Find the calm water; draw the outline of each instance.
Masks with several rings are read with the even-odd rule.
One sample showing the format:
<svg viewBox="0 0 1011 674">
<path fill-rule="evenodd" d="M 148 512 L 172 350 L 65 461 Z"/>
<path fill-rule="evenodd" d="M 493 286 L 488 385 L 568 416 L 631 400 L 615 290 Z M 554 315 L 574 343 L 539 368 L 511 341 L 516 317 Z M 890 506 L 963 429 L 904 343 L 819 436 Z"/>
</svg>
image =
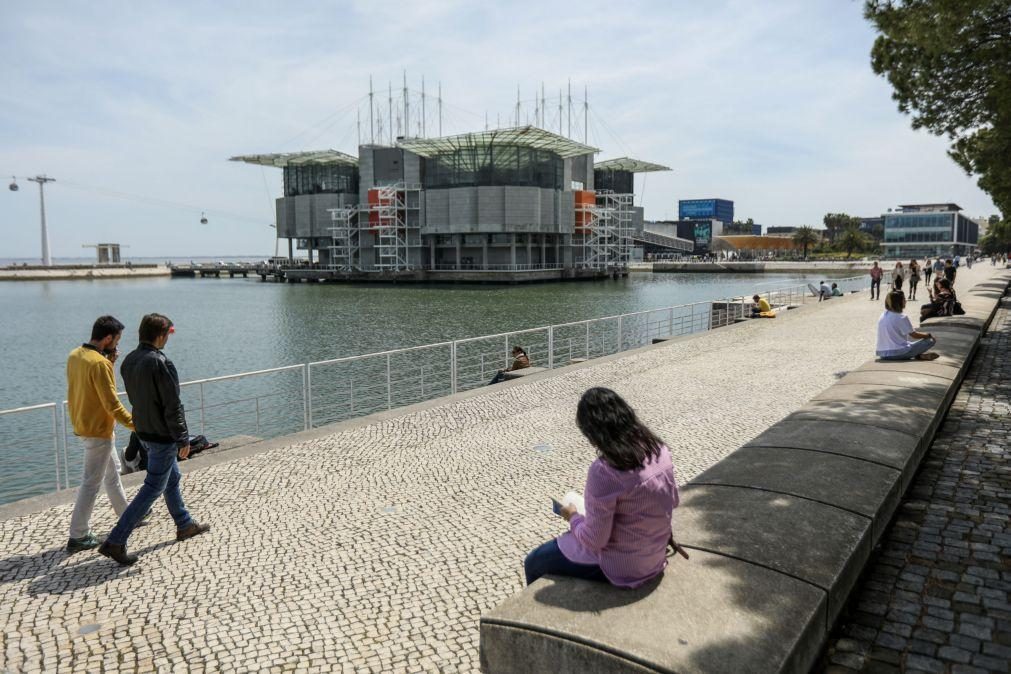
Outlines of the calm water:
<svg viewBox="0 0 1011 674">
<path fill-rule="evenodd" d="M 0 410 L 65 399 L 65 355 L 88 338 L 92 321 L 100 314 L 113 314 L 128 326 L 120 348 L 124 354 L 135 346 L 136 326 L 144 313 L 156 311 L 172 317 L 177 329 L 166 351 L 175 362 L 184 381 L 549 325 L 748 293 L 756 288 L 818 281 L 808 274 L 731 275 L 723 274 L 634 274 L 622 280 L 506 286 L 380 286 L 264 283 L 256 279 L 172 279 L 24 282 L 0 282 L 0 339 L 6 348 L 6 361 L 0 377 Z M 238 433 L 253 434 L 254 413 L 260 436 L 302 429 L 301 374 L 296 372 L 254 384 L 258 388 L 204 391 L 210 406 L 218 395 L 219 408 L 209 409 L 207 434 L 219 438 Z M 54 488 L 51 419 L 39 413 L 28 426 L 19 426 L 9 417 L 0 417 L 0 502 Z M 382 372 L 330 373 L 313 371 L 314 399 L 320 389 L 316 420 L 332 420 L 371 411 L 336 399 L 353 388 L 352 400 L 380 380 L 385 405 L 385 363 Z M 398 393 L 418 388 L 423 396 L 444 391 L 445 355 L 434 354 L 432 368 L 397 384 Z M 74 485 L 79 474 L 74 448 L 68 443 L 68 480 Z M 199 401 L 189 390 L 185 399 L 193 428 Z M 474 361 L 475 381 L 486 374 L 483 362 Z M 244 409 L 225 401 L 244 399 Z M 215 415 L 230 422 L 215 427 Z M 328 406 L 324 394 L 335 396 Z"/>
</svg>

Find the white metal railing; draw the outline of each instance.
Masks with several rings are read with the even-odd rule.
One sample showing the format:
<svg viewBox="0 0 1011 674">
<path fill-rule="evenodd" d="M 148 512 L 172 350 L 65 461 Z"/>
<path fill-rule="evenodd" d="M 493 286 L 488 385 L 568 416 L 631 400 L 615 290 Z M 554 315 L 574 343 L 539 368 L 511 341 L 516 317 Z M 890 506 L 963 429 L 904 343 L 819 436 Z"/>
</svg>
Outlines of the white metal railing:
<svg viewBox="0 0 1011 674">
<path fill-rule="evenodd" d="M 248 435 L 252 441 L 291 433 L 399 407 L 487 385 L 497 371 L 509 365 L 513 346 L 523 346 L 533 366 L 550 369 L 648 345 L 653 339 L 675 337 L 713 329 L 748 318 L 752 304 L 751 294 L 665 307 L 477 337 L 182 382 L 181 393 L 191 430 L 217 439 Z M 70 475 L 79 475 L 84 453 L 70 450 L 81 447 L 68 422 L 67 405 L 66 401 L 0 411 L 0 503 L 48 491 L 46 483 L 58 490 L 74 486 Z M 758 292 L 774 306 L 800 304 L 814 299 L 807 285 L 773 285 Z M 834 280 L 844 292 L 865 286 L 865 276 Z M 48 454 L 51 448 L 56 480 L 40 480 Z M 130 434 L 117 426 L 117 446 L 125 445 Z"/>
<path fill-rule="evenodd" d="M 477 263 L 462 263 L 458 265 L 451 263 L 439 263 L 426 268 L 435 271 L 517 271 L 540 270 L 559 270 L 563 268 L 561 263 L 506 264 L 490 264 L 484 265 Z"/>
</svg>

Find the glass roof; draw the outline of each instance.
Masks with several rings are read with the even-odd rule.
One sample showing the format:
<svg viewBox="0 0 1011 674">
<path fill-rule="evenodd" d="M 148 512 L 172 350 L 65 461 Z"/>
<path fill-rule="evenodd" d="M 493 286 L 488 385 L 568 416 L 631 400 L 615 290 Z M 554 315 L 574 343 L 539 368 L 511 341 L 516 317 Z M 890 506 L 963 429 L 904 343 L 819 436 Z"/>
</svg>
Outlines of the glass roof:
<svg viewBox="0 0 1011 674">
<path fill-rule="evenodd" d="M 237 161 L 252 164 L 282 168 L 289 166 L 320 165 L 333 164 L 358 166 L 358 158 L 339 151 L 327 150 L 255 155 L 247 155 L 231 157 L 228 161 Z"/>
<path fill-rule="evenodd" d="M 398 146 L 426 158 L 435 155 L 452 152 L 464 148 L 494 145 L 514 145 L 550 151 L 563 158 L 567 158 L 599 152 L 598 149 L 545 130 L 531 126 L 491 130 L 437 138 L 407 138 L 398 141 Z"/>
<path fill-rule="evenodd" d="M 623 157 L 595 163 L 594 169 L 605 170 L 626 171 L 634 173 L 640 173 L 662 171 L 671 171 L 669 167 L 636 159 Z"/>
</svg>

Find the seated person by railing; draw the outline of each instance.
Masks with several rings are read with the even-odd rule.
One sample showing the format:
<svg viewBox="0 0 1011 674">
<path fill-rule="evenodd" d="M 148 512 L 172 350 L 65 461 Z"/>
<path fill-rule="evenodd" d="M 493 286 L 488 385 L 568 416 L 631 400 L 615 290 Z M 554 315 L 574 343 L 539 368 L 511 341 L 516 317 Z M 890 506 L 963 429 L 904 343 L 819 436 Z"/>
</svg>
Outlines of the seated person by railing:
<svg viewBox="0 0 1011 674">
<path fill-rule="evenodd" d="M 898 289 L 890 291 L 886 296 L 885 303 L 886 310 L 879 319 L 876 354 L 881 360 L 933 360 L 939 357 L 937 353 L 926 353 L 937 343 L 929 333 L 922 333 L 914 330 L 908 317 L 903 312 L 906 302 L 904 293 Z M 911 342 L 909 338 L 916 340 Z"/>
<path fill-rule="evenodd" d="M 513 362 L 509 367 L 503 370 L 499 370 L 488 385 L 493 385 L 499 383 L 505 379 L 504 373 L 531 367 L 530 366 L 530 360 L 523 348 L 515 345 L 512 350 Z"/>
</svg>

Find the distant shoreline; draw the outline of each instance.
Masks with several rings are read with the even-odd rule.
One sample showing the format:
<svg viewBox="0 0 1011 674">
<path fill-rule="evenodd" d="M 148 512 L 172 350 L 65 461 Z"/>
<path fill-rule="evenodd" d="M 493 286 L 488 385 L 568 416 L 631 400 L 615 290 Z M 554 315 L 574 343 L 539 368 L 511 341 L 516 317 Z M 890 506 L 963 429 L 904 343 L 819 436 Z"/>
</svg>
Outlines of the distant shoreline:
<svg viewBox="0 0 1011 674">
<path fill-rule="evenodd" d="M 0 281 L 37 281 L 60 280 L 88 280 L 167 277 L 172 273 L 167 266 L 156 264 L 147 264 L 107 266 L 73 264 L 69 265 L 8 267 L 0 268 Z"/>
</svg>

